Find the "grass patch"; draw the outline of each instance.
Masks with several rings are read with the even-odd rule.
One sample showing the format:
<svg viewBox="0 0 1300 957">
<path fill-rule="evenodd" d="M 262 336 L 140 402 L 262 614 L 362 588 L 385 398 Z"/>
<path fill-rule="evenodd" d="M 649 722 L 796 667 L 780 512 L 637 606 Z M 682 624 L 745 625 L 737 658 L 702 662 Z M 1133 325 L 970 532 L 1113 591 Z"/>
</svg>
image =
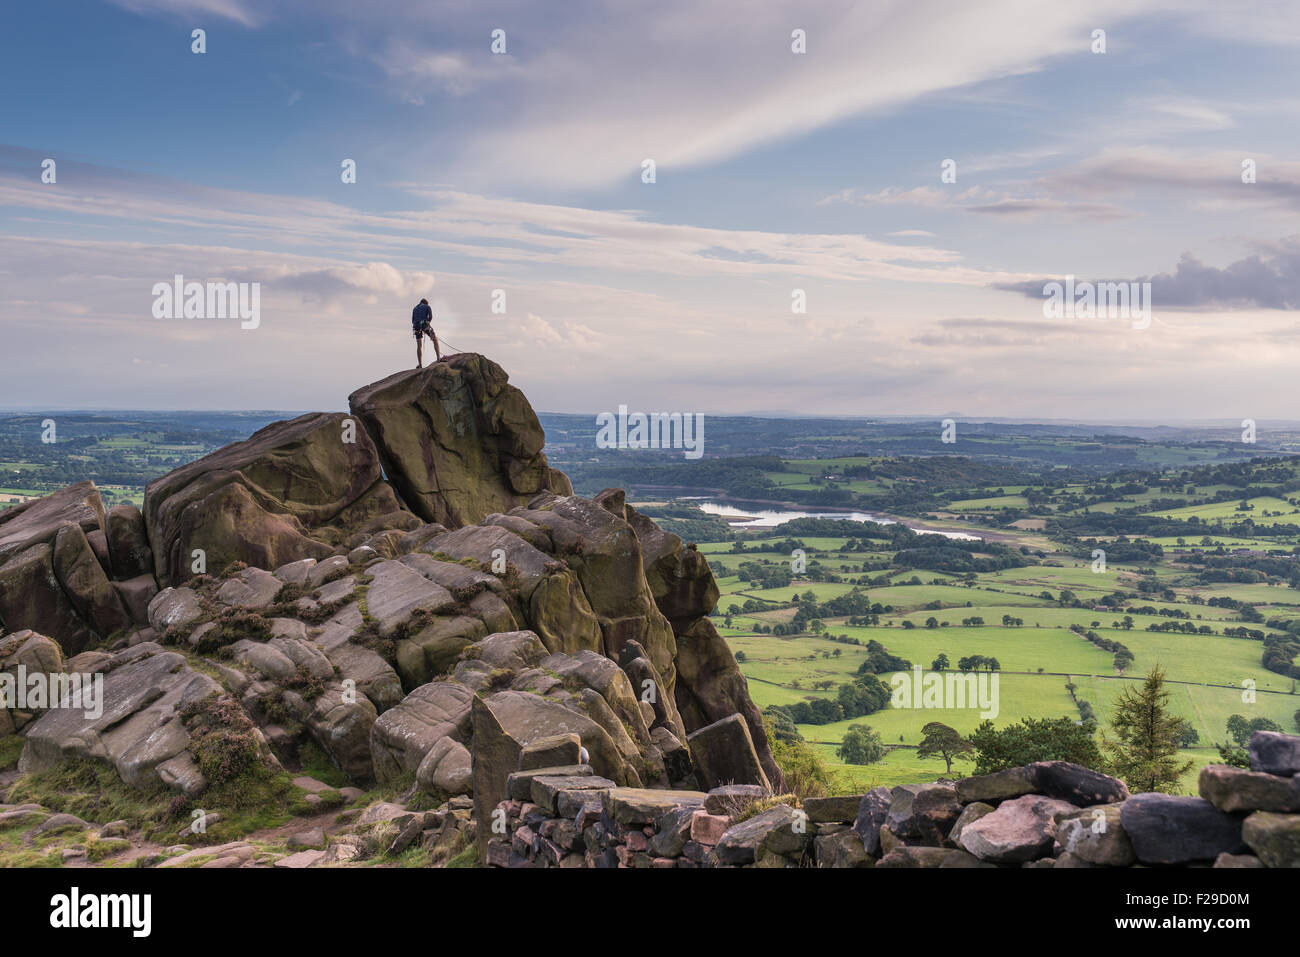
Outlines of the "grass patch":
<svg viewBox="0 0 1300 957">
<path fill-rule="evenodd" d="M 298 753 L 300 772 L 334 788 L 346 787 L 351 783 L 346 774 L 336 767 L 325 753 L 314 740 L 308 739 L 299 746 Z"/>
<path fill-rule="evenodd" d="M 747 800 L 735 813 L 730 815 L 732 826 L 740 823 L 779 805 L 789 805 L 796 808 L 800 806 L 798 797 L 792 793 L 783 795 L 774 795 L 764 798 Z"/>
<path fill-rule="evenodd" d="M 15 768 L 24 746 L 26 740 L 19 735 L 13 734 L 0 738 L 0 771 L 10 770 Z"/>
<path fill-rule="evenodd" d="M 471 839 L 467 846 L 447 860 L 443 867 L 448 868 L 477 868 L 482 866 L 476 843 Z"/>
<path fill-rule="evenodd" d="M 160 784 L 155 788 L 145 790 L 132 788 L 121 781 L 115 769 L 107 763 L 73 758 L 45 770 L 22 777 L 11 789 L 9 799 L 13 803 L 36 803 L 53 811 L 73 814 L 85 820 L 100 823 L 124 819 L 149 835 L 177 819 L 173 810 L 174 794 Z"/>
</svg>

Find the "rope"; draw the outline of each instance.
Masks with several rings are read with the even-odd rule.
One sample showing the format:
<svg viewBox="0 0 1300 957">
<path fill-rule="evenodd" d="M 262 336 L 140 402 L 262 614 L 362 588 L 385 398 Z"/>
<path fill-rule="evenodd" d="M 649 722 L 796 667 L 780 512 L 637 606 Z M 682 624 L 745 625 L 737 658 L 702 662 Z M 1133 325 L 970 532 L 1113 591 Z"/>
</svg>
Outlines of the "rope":
<svg viewBox="0 0 1300 957">
<path fill-rule="evenodd" d="M 448 354 L 457 354 L 466 351 L 457 347 L 444 338 L 439 337 L 438 341 L 440 346 L 445 346 L 449 350 Z"/>
</svg>

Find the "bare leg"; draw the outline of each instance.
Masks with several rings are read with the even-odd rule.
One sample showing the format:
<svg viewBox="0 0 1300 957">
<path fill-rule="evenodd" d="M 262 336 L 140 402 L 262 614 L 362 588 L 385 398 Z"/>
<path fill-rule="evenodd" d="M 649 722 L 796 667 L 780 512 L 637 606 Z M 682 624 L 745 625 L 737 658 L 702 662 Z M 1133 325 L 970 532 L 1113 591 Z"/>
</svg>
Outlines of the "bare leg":
<svg viewBox="0 0 1300 957">
<path fill-rule="evenodd" d="M 442 358 L 436 334 L 430 328 L 429 335 L 433 342 L 437 359 L 440 362 Z"/>
<path fill-rule="evenodd" d="M 419 337 L 416 339 L 417 349 L 417 368 L 422 368 L 422 349 L 423 337 Z"/>
</svg>

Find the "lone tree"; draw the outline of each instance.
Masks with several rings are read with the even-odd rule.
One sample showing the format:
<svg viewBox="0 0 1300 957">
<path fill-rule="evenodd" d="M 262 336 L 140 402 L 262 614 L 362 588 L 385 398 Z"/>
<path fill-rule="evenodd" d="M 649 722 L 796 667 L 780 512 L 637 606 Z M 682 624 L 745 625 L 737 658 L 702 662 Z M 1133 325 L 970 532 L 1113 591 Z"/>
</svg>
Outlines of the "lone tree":
<svg viewBox="0 0 1300 957">
<path fill-rule="evenodd" d="M 847 764 L 863 765 L 877 762 L 883 758 L 885 752 L 882 737 L 867 724 L 852 724 L 845 732 L 837 752 L 840 759 Z"/>
<path fill-rule="evenodd" d="M 1183 724 L 1180 718 L 1170 712 L 1168 705 L 1169 692 L 1164 689 L 1164 672 L 1157 664 L 1148 674 L 1140 690 L 1125 688 L 1116 701 L 1111 727 L 1115 740 L 1103 736 L 1103 744 L 1114 772 L 1127 783 L 1134 792 L 1172 792 L 1182 775 L 1192 768 L 1193 762 L 1179 762 L 1177 756 Z"/>
<path fill-rule="evenodd" d="M 923 739 L 917 750 L 918 757 L 925 758 L 939 756 L 946 762 L 947 773 L 951 775 L 953 760 L 974 760 L 975 746 L 968 740 L 962 737 L 955 729 L 939 722 L 930 722 L 922 727 Z"/>
</svg>

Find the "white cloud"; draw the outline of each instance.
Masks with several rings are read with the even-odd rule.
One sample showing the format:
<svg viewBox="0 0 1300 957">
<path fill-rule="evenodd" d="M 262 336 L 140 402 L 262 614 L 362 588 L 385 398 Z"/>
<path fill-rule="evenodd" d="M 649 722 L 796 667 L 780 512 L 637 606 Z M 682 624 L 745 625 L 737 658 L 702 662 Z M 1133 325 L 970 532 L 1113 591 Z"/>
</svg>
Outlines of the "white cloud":
<svg viewBox="0 0 1300 957">
<path fill-rule="evenodd" d="M 255 3 L 250 0 L 111 0 L 120 6 L 139 14 L 155 14 L 160 13 L 193 16 L 210 15 L 233 21 L 247 27 L 257 27 L 266 21 L 261 13 L 269 4 Z"/>
</svg>

